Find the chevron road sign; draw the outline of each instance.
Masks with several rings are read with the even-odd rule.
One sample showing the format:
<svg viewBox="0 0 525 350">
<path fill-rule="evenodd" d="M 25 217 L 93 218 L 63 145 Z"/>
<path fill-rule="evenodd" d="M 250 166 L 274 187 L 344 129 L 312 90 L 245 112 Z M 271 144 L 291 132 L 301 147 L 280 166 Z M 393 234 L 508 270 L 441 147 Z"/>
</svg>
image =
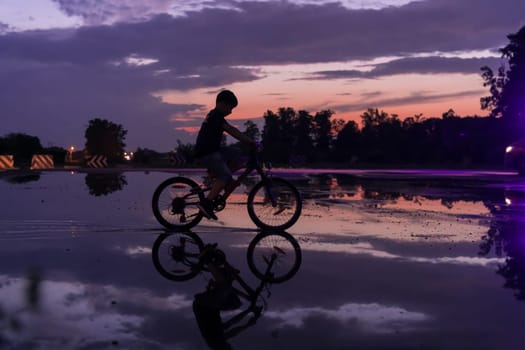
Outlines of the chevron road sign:
<svg viewBox="0 0 525 350">
<path fill-rule="evenodd" d="M 92 168 L 104 168 L 108 166 L 107 160 L 106 156 L 99 155 L 89 156 L 86 162 L 86 166 Z"/>
<path fill-rule="evenodd" d="M 180 167 L 186 164 L 186 160 L 185 157 L 177 153 L 172 153 L 170 156 L 170 161 L 172 165 L 176 167 Z"/>
<path fill-rule="evenodd" d="M 14 169 L 14 159 L 13 155 L 0 155 L 0 170 L 10 169 Z"/>
<path fill-rule="evenodd" d="M 43 155 L 39 154 L 41 155 L 33 155 L 30 169 L 47 169 L 54 168 L 54 164 L 53 157 L 52 155 Z"/>
</svg>

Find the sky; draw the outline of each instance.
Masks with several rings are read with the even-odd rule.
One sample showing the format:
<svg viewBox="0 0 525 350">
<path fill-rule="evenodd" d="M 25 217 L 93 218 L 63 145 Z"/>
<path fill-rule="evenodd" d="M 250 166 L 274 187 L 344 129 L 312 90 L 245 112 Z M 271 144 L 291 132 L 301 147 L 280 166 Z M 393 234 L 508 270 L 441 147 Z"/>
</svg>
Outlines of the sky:
<svg viewBox="0 0 525 350">
<path fill-rule="evenodd" d="M 250 119 L 262 126 L 264 112 L 286 106 L 314 113 L 328 108 L 336 113 L 333 117 L 360 122 L 360 115 L 369 108 L 377 108 L 401 118 L 423 113 L 423 117 L 439 117 L 451 108 L 460 116 L 477 115 L 484 116 L 489 113 L 480 109 L 480 98 L 489 94 L 481 79 L 480 68 L 487 65 L 496 70 L 503 62 L 497 50 L 508 43 L 507 35 L 517 32 L 525 23 L 525 1 L 519 0 L 484 0 L 257 0 L 42 0 L 0 0 L 0 137 L 13 132 L 20 132 L 39 137 L 44 147 L 50 146 L 83 148 L 85 141 L 84 133 L 90 119 L 103 118 L 122 125 L 128 132 L 126 139 L 127 149 L 132 151 L 139 147 L 165 151 L 173 149 L 178 141 L 193 142 L 203 118 L 213 106 L 217 92 L 223 89 L 232 89 L 239 99 L 239 105 L 228 119 L 242 130 L 244 121 Z"/>
</svg>

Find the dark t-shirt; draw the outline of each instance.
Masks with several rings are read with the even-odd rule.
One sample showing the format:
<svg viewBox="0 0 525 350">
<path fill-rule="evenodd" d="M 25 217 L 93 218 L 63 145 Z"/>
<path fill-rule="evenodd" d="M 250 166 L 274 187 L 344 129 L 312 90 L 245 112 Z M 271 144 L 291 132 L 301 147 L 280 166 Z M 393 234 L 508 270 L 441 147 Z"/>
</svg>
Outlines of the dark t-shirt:
<svg viewBox="0 0 525 350">
<path fill-rule="evenodd" d="M 201 157 L 210 154 L 219 150 L 221 144 L 223 132 L 223 126 L 225 122 L 225 115 L 216 109 L 214 109 L 209 112 L 201 126 L 200 130 L 197 137 L 195 149 L 195 157 Z"/>
</svg>

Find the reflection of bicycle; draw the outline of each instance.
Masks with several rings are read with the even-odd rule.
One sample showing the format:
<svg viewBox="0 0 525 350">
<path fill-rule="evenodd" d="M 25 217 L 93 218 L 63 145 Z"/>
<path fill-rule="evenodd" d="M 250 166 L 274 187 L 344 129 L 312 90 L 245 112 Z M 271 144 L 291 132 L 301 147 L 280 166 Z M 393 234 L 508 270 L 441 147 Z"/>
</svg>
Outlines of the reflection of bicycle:
<svg viewBox="0 0 525 350">
<path fill-rule="evenodd" d="M 243 173 L 226 188 L 214 201 L 214 211 L 218 212 L 224 209 L 226 205 L 226 200 L 236 187 L 255 170 L 261 179 L 251 190 L 248 195 L 247 204 L 248 213 L 253 222 L 262 229 L 274 229 L 283 230 L 292 226 L 300 216 L 302 208 L 302 202 L 298 190 L 289 182 L 281 178 L 272 176 L 263 170 L 263 164 L 256 152 L 252 152 Z M 210 190 L 211 186 L 200 186 L 194 181 L 185 177 L 172 177 L 161 183 L 155 191 L 152 200 L 152 207 L 154 215 L 161 224 L 171 230 L 188 229 L 198 224 L 204 216 L 196 205 L 206 197 L 205 193 Z"/>
<path fill-rule="evenodd" d="M 162 234 L 155 240 L 152 253 L 154 266 L 163 277 L 176 281 L 183 281 L 191 279 L 203 271 L 207 271 L 208 258 L 213 255 L 218 261 L 226 263 L 224 253 L 214 245 L 205 245 L 200 237 L 191 231 Z M 300 246 L 293 236 L 284 232 L 262 232 L 256 235 L 249 244 L 247 251 L 248 265 L 253 274 L 261 280 L 262 284 L 283 282 L 293 277 L 299 269 L 302 259 Z M 243 283 L 238 275 L 238 282 L 253 295 L 253 290 Z"/>
<path fill-rule="evenodd" d="M 176 281 L 188 280 L 202 272 L 208 272 L 211 276 L 204 291 L 195 295 L 192 307 L 201 334 L 211 349 L 231 349 L 228 340 L 255 324 L 267 307 L 266 299 L 270 296 L 269 284 L 283 282 L 294 276 L 301 264 L 301 253 L 299 245 L 292 236 L 284 232 L 274 233 L 260 233 L 249 243 L 248 258 L 250 268 L 260 279 L 259 285 L 253 289 L 240 277 L 240 271 L 229 264 L 223 251 L 218 248 L 216 244 L 204 244 L 198 235 L 190 232 L 159 235 L 154 244 L 152 254 L 155 267 L 166 278 Z M 221 315 L 221 311 L 235 311 L 235 314 L 228 314 L 228 319 L 224 320 Z M 241 298 L 248 301 L 247 307 L 241 308 L 242 304 Z M 266 289 L 267 295 L 262 294 Z"/>
</svg>

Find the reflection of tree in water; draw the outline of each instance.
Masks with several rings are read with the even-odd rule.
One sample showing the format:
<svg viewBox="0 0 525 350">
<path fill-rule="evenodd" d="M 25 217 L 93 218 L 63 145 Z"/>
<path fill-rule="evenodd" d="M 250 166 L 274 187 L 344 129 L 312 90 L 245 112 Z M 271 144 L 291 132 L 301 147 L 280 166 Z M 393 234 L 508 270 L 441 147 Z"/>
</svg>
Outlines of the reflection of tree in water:
<svg viewBox="0 0 525 350">
<path fill-rule="evenodd" d="M 127 185 L 127 182 L 123 174 L 101 174 L 91 173 L 86 175 L 85 182 L 89 189 L 89 193 L 92 195 L 97 196 L 107 195 L 113 192 L 122 190 L 125 185 Z"/>
<path fill-rule="evenodd" d="M 32 172 L 30 173 L 25 173 L 12 175 L 8 175 L 4 177 L 0 177 L 0 179 L 1 179 L 9 183 L 16 184 L 22 184 L 30 182 L 38 181 L 40 178 L 40 172 Z"/>
<path fill-rule="evenodd" d="M 485 188 L 477 183 L 470 183 L 466 181 L 459 182 L 448 179 L 403 179 L 379 177 L 375 178 L 364 177 L 348 174 L 318 174 L 310 176 L 310 180 L 307 187 L 303 188 L 299 185 L 303 198 L 316 200 L 353 198 L 357 200 L 362 199 L 371 201 L 368 206 L 378 208 L 386 203 L 391 204 L 401 200 L 423 205 L 423 200 L 440 200 L 442 205 L 448 209 L 452 209 L 457 202 L 469 202 L 476 203 L 484 200 L 486 196 L 491 196 L 495 190 Z"/>
<path fill-rule="evenodd" d="M 353 178 L 339 174 L 316 174 L 314 175 L 310 175 L 306 184 L 298 179 L 291 179 L 291 181 L 296 187 L 300 189 L 303 198 L 308 199 L 320 199 L 324 198 L 331 199 L 340 199 L 353 196 L 358 192 L 359 185 Z"/>
<path fill-rule="evenodd" d="M 525 193 L 513 191 L 505 193 L 505 201 L 501 200 L 495 203 L 486 203 L 487 208 L 491 211 L 493 218 L 489 231 L 481 240 L 479 255 L 486 256 L 493 250 L 495 255 L 499 257 L 505 257 L 505 262 L 498 266 L 497 273 L 506 279 L 503 287 L 513 289 L 515 297 L 519 300 L 525 300 Z"/>
</svg>

